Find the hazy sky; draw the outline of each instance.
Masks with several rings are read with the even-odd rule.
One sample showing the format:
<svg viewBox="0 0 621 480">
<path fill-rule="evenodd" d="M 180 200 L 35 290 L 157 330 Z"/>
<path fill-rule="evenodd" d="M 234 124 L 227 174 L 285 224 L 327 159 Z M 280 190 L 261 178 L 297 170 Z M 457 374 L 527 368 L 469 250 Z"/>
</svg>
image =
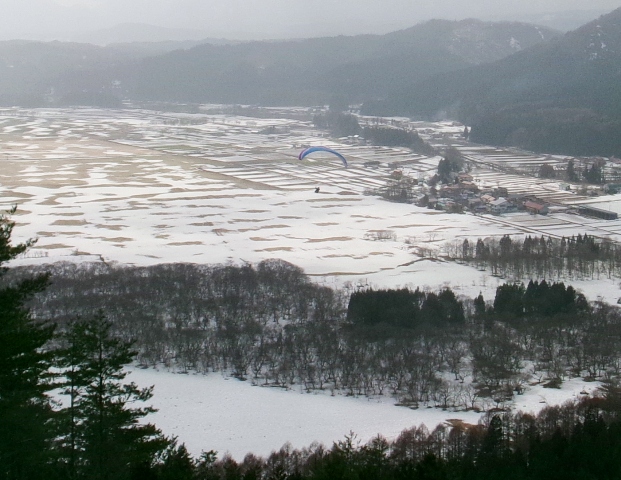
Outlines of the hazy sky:
<svg viewBox="0 0 621 480">
<path fill-rule="evenodd" d="M 247 37 L 317 36 L 325 34 L 380 33 L 394 29 L 407 27 L 431 18 L 462 19 L 472 17 L 486 19 L 511 19 L 530 14 L 554 13 L 572 10 L 590 10 L 596 15 L 621 7 L 621 0 L 0 0 L 0 39 L 19 38 L 68 37 L 74 33 L 111 27 L 117 24 L 131 22 L 147 23 L 159 26 L 200 30 L 212 36 Z"/>
</svg>

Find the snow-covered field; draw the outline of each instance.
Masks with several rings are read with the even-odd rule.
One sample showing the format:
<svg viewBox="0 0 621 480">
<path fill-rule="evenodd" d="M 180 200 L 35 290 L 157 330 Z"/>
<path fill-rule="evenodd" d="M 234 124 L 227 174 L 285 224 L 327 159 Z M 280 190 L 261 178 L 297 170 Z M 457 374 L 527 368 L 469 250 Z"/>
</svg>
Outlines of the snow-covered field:
<svg viewBox="0 0 621 480">
<path fill-rule="evenodd" d="M 0 110 L 0 209 L 17 204 L 15 240 L 38 237 L 38 243 L 21 262 L 73 260 L 117 262 L 140 265 L 171 262 L 216 263 L 256 262 L 277 257 L 302 267 L 314 280 L 330 285 L 420 286 L 435 289 L 447 285 L 463 295 L 492 298 L 497 285 L 505 281 L 478 270 L 442 260 L 444 245 L 450 241 L 511 234 L 566 235 L 585 233 L 621 241 L 621 221 L 604 221 L 557 213 L 542 218 L 519 213 L 502 217 L 447 214 L 403 204 L 388 203 L 362 192 L 383 185 L 396 165 L 407 174 L 423 179 L 436 169 L 438 159 L 413 154 L 406 150 L 355 145 L 353 139 L 328 140 L 304 121 L 217 115 L 188 115 L 131 110 L 6 110 Z M 208 378 L 140 370 L 132 375 L 141 384 L 156 384 L 154 404 L 162 410 L 153 419 L 166 433 L 178 435 L 195 452 L 212 448 L 241 456 L 249 450 L 264 454 L 290 440 L 297 448 L 316 440 L 329 444 L 353 430 L 366 440 L 378 432 L 392 437 L 404 428 L 424 422 L 429 426 L 454 417 L 476 422 L 478 414 L 397 408 L 387 402 L 287 392 L 262 388 L 212 375 Z M 557 184 L 482 170 L 474 173 L 478 183 L 536 192 L 566 204 L 575 200 Z M 578 394 L 585 386 L 569 383 L 562 392 L 532 389 L 515 404 L 532 410 L 541 407 L 541 396 L 553 403 Z M 619 287 L 611 278 L 573 284 L 590 298 L 617 301 Z M 319 155 L 301 162 L 296 158 L 302 146 L 331 145 L 347 156 L 350 167 L 345 170 L 338 159 Z M 423 126 L 436 145 L 449 144 L 464 127 L 443 123 Z M 615 197 L 600 197 L 600 205 L 621 212 L 621 201 Z M 469 148 L 468 154 L 483 160 L 485 149 Z M 391 232 L 389 240 L 377 240 L 377 232 Z M 369 168 L 370 161 L 381 163 L 378 168 Z M 492 161 L 503 156 L 494 150 Z M 261 133 L 273 126 L 276 133 Z"/>
</svg>

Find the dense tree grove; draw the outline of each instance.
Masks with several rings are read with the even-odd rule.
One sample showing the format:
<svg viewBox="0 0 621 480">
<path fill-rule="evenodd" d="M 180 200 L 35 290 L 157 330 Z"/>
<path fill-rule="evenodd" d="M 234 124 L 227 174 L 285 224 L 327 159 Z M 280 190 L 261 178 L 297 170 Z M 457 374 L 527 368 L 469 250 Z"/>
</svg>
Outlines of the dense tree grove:
<svg viewBox="0 0 621 480">
<path fill-rule="evenodd" d="M 351 136 L 358 135 L 362 130 L 359 124 L 357 117 L 351 114 L 342 112 L 337 110 L 331 110 L 326 113 L 314 115 L 313 119 L 313 123 L 316 128 L 328 130 L 330 131 L 332 135 L 339 137 Z"/>
<path fill-rule="evenodd" d="M 440 327 L 449 324 L 461 324 L 465 320 L 462 302 L 458 301 L 453 291 L 447 287 L 438 294 L 431 292 L 424 292 L 417 288 L 414 292 L 407 289 L 393 290 L 362 290 L 352 293 L 348 306 L 347 319 L 357 325 L 372 325 L 383 324 L 407 328 L 415 328 L 425 326 Z"/>
<path fill-rule="evenodd" d="M 451 183 L 456 173 L 460 172 L 462 170 L 464 163 L 461 153 L 456 148 L 452 147 L 445 150 L 443 157 L 439 162 L 437 172 L 439 180 L 445 183 Z"/>
<path fill-rule="evenodd" d="M 402 404 L 485 409 L 503 404 L 530 381 L 549 381 L 556 384 L 574 376 L 597 378 L 621 374 L 621 315 L 616 309 L 601 303 L 589 304 L 582 295 L 562 283 L 532 281 L 527 285 L 509 283 L 498 288 L 494 300 L 458 298 L 449 288 L 438 291 L 353 289 L 336 290 L 313 284 L 299 268 L 277 259 L 256 264 L 209 266 L 175 264 L 146 267 L 125 267 L 102 264 L 57 264 L 50 267 L 54 281 L 46 291 L 38 294 L 30 305 L 38 317 L 54 317 L 61 326 L 98 308 L 105 312 L 117 336 L 136 340 L 137 360 L 144 365 L 163 365 L 176 369 L 204 372 L 222 371 L 257 384 L 339 392 L 350 395 L 392 395 Z M 37 268 L 13 270 L 14 279 L 36 274 Z"/>
<path fill-rule="evenodd" d="M 578 293 L 570 286 L 566 288 L 563 283 L 554 283 L 550 285 L 544 280 L 540 282 L 531 280 L 526 288 L 521 284 L 505 284 L 498 287 L 494 301 L 493 310 L 495 315 L 502 318 L 527 319 L 556 316 L 562 314 L 585 314 L 588 310 L 588 305 L 584 295 Z"/>
<path fill-rule="evenodd" d="M 395 147 L 402 147 L 409 148 L 418 153 L 429 155 L 434 155 L 435 151 L 433 147 L 423 140 L 416 131 L 393 127 L 377 126 L 365 126 L 362 133 L 365 140 L 371 144 Z"/>
</svg>

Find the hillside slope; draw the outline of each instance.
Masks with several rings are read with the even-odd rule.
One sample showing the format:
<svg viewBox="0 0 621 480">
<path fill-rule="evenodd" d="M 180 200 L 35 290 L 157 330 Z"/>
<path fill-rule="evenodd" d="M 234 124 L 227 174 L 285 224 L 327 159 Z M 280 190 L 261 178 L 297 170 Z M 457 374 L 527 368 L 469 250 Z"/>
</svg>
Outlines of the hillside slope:
<svg viewBox="0 0 621 480">
<path fill-rule="evenodd" d="M 545 44 L 541 44 L 498 61 L 460 71 L 458 75 L 436 76 L 421 82 L 413 82 L 402 90 L 375 102 L 368 102 L 363 110 L 370 114 L 402 114 L 429 117 L 449 117 L 458 118 L 472 125 L 472 140 L 490 144 L 515 145 L 529 149 L 576 155 L 621 155 L 621 8 L 563 36 Z"/>
</svg>

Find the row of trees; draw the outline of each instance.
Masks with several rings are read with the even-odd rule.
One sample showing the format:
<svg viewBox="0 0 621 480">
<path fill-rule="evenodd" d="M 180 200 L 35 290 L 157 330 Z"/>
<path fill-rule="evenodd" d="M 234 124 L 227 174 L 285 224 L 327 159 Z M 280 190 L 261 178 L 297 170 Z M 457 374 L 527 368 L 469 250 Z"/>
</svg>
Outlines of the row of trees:
<svg viewBox="0 0 621 480">
<path fill-rule="evenodd" d="M 517 238 L 505 235 L 499 239 L 495 237 L 477 239 L 475 243 L 467 239 L 447 245 L 447 254 L 453 259 L 473 265 L 480 269 L 488 269 L 493 275 L 518 280 L 534 278 L 581 280 L 605 277 L 612 278 L 621 276 L 621 246 L 608 240 L 597 239 L 586 234 L 578 236 L 556 238 L 543 236 L 537 237 L 528 236 Z"/>
</svg>

